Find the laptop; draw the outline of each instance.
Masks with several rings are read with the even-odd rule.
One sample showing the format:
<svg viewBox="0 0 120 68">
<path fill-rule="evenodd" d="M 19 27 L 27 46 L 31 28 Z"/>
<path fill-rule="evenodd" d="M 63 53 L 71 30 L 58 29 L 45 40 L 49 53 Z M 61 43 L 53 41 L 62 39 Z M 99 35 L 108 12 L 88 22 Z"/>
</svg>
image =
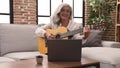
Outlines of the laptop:
<svg viewBox="0 0 120 68">
<path fill-rule="evenodd" d="M 54 62 L 59 61 L 81 61 L 81 52 L 82 40 L 80 39 L 76 40 L 47 40 L 46 44 L 48 47 L 48 61 L 56 61 Z"/>
</svg>

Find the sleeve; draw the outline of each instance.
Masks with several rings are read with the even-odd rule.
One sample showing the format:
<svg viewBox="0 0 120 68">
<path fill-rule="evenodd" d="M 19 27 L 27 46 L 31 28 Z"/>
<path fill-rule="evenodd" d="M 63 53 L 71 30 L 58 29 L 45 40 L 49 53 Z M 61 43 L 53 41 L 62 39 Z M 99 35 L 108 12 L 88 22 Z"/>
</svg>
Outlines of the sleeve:
<svg viewBox="0 0 120 68">
<path fill-rule="evenodd" d="M 71 30 L 72 29 L 73 30 L 77 30 L 78 29 L 83 30 L 82 24 L 80 23 L 76 23 L 70 26 L 72 26 Z M 79 34 L 81 33 L 76 33 L 78 34 L 73 35 L 72 39 L 83 39 L 84 35 Z"/>
<path fill-rule="evenodd" d="M 83 39 L 84 35 L 82 35 L 79 33 L 74 35 L 73 35 L 72 39 L 82 39 L 82 43 L 83 45 L 86 41 L 87 40 Z M 72 26 L 73 30 L 80 29 L 80 27 L 82 31 L 83 29 L 83 28 L 82 24 L 78 23 L 74 24 L 73 28 Z"/>
<path fill-rule="evenodd" d="M 75 34 L 72 39 L 82 39 L 82 43 L 83 45 L 86 41 L 86 39 L 83 39 L 84 35 L 76 34 Z"/>
<path fill-rule="evenodd" d="M 45 29 L 48 29 L 52 27 L 52 23 L 49 23 L 49 24 L 39 27 L 35 30 L 35 34 L 40 37 L 44 37 L 45 32 L 46 33 Z"/>
</svg>

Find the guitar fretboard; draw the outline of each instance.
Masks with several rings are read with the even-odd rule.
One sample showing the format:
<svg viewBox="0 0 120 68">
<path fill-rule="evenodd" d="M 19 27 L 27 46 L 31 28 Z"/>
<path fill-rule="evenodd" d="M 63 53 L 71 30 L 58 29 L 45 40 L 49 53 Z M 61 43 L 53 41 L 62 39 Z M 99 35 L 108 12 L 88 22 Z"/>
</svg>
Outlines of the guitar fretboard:
<svg viewBox="0 0 120 68">
<path fill-rule="evenodd" d="M 58 34 L 57 40 L 58 39 L 59 39 L 70 36 L 75 34 L 80 33 L 81 36 L 83 33 L 83 29 L 81 28 L 79 29 L 67 32 L 62 34 Z"/>
</svg>

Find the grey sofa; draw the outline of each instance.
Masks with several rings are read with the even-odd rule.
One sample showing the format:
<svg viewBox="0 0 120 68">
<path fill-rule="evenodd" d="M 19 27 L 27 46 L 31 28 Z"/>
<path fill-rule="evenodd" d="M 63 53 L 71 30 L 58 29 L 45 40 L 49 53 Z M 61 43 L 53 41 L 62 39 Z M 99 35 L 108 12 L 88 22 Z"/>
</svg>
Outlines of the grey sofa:
<svg viewBox="0 0 120 68">
<path fill-rule="evenodd" d="M 9 61 L 14 61 L 23 59 L 36 58 L 34 57 L 40 54 L 37 49 L 37 42 L 38 44 L 37 40 L 37 37 L 34 32 L 37 27 L 37 25 L 30 25 L 26 24 L 28 25 L 22 24 L 23 25 L 19 24 L 0 24 L 0 62 Z"/>
<path fill-rule="evenodd" d="M 91 59 L 96 60 L 100 62 L 100 68 L 120 68 L 120 43 L 119 42 L 109 41 L 102 41 L 102 43 L 103 47 L 86 47 L 82 48 L 82 57 L 88 58 Z M 95 67 L 90 67 L 93 68 Z"/>
</svg>

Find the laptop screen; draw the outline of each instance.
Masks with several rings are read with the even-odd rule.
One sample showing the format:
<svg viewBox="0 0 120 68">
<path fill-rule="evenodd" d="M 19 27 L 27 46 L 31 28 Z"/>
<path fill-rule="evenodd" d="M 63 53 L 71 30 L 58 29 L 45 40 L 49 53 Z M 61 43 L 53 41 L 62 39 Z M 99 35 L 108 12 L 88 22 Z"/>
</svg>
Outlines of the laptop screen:
<svg viewBox="0 0 120 68">
<path fill-rule="evenodd" d="M 51 61 L 80 61 L 81 59 L 81 52 L 82 40 L 80 39 L 76 40 L 47 40 L 46 44 L 48 47 L 48 60 Z"/>
</svg>

